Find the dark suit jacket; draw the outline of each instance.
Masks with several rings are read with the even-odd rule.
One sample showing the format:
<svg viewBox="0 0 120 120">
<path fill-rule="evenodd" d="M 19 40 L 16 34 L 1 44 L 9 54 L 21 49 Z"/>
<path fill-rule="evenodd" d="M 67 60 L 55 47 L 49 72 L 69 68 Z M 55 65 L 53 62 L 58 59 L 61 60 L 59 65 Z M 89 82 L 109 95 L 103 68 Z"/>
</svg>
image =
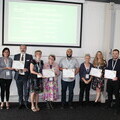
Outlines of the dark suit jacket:
<svg viewBox="0 0 120 120">
<path fill-rule="evenodd" d="M 120 78 L 120 59 L 118 59 L 117 63 L 114 69 L 116 72 L 117 70 L 117 73 L 116 78 L 117 76 L 119 80 Z M 110 59 L 108 62 L 108 67 L 107 68 L 108 70 L 112 70 L 112 60 L 114 59 Z"/>
<path fill-rule="evenodd" d="M 28 79 L 30 72 L 30 63 L 33 58 L 32 55 L 28 54 L 26 54 L 25 57 L 25 64 L 24 68 L 27 68 L 28 70 L 29 71 L 24 73 L 26 74 L 23 76 L 27 79 Z M 19 72 L 17 70 L 15 73 L 14 79 L 17 80 L 19 76 Z M 14 57 L 14 60 L 20 60 L 20 54 L 16 54 Z"/>
</svg>

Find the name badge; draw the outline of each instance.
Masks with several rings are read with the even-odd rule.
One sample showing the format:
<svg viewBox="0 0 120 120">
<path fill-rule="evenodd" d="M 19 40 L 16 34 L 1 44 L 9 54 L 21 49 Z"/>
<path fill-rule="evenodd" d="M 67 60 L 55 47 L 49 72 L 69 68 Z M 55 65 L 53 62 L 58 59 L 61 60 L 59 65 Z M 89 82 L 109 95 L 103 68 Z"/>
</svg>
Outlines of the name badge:
<svg viewBox="0 0 120 120">
<path fill-rule="evenodd" d="M 10 71 L 6 71 L 6 76 L 9 76 L 10 75 Z"/>
<path fill-rule="evenodd" d="M 51 77 L 50 76 L 49 81 L 53 81 L 53 77 Z"/>
<path fill-rule="evenodd" d="M 85 78 L 88 79 L 89 79 L 89 74 L 86 74 Z"/>
</svg>

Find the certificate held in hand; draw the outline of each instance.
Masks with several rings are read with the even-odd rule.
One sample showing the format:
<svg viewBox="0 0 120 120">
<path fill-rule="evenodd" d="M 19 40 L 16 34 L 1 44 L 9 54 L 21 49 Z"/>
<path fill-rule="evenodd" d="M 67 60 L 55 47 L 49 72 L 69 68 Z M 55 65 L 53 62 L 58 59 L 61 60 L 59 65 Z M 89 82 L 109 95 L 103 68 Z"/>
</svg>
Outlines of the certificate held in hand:
<svg viewBox="0 0 120 120">
<path fill-rule="evenodd" d="M 43 72 L 43 76 L 48 78 L 55 77 L 55 71 L 52 69 L 43 69 L 42 74 Z"/>
<path fill-rule="evenodd" d="M 116 71 L 112 70 L 105 70 L 105 75 L 103 76 L 107 79 L 114 79 L 116 76 Z"/>
<path fill-rule="evenodd" d="M 13 63 L 12 68 L 19 69 L 24 69 L 24 63 L 20 61 L 14 60 Z"/>
<path fill-rule="evenodd" d="M 91 68 L 90 75 L 92 76 L 99 77 L 100 78 L 102 74 L 102 70 L 100 69 L 95 68 Z"/>
<path fill-rule="evenodd" d="M 75 69 L 63 69 L 63 78 L 74 78 L 75 76 Z"/>
</svg>

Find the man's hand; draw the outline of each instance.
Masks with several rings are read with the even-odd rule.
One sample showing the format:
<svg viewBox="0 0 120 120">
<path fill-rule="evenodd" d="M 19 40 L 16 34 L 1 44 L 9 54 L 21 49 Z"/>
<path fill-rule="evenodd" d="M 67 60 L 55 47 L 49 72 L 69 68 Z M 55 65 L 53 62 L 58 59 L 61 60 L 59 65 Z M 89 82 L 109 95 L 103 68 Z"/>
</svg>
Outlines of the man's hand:
<svg viewBox="0 0 120 120">
<path fill-rule="evenodd" d="M 118 79 L 116 76 L 113 80 L 113 81 L 117 81 Z"/>
<path fill-rule="evenodd" d="M 25 68 L 24 67 L 23 72 L 28 72 L 28 70 L 29 69 Z"/>
</svg>

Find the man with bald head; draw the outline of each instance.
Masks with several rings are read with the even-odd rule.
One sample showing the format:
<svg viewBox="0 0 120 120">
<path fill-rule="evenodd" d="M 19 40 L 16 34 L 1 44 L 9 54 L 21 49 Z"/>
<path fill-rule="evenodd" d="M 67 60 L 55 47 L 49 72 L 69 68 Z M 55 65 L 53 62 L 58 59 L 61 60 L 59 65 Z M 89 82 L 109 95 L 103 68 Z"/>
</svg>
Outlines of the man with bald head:
<svg viewBox="0 0 120 120">
<path fill-rule="evenodd" d="M 62 86 L 61 84 L 62 88 L 61 87 L 62 91 L 61 89 L 62 94 L 61 98 L 62 104 L 62 110 L 65 106 L 66 102 L 66 92 L 68 87 L 69 93 L 69 98 L 68 102 L 70 110 L 71 109 L 73 109 L 72 103 L 73 99 L 74 92 L 75 82 L 75 77 L 71 78 L 70 77 L 68 78 L 64 78 L 63 75 L 63 70 L 66 69 L 74 69 L 75 71 L 75 76 L 79 71 L 79 66 L 78 62 L 76 58 L 72 57 L 73 52 L 72 49 L 67 49 L 66 53 L 66 57 L 62 58 L 59 64 L 60 68 L 60 70 L 62 73 L 62 78 L 61 82 Z"/>
<path fill-rule="evenodd" d="M 21 109 L 23 105 L 23 103 L 28 110 L 28 102 L 29 92 L 29 88 L 28 83 L 29 83 L 30 67 L 30 63 L 33 58 L 32 55 L 26 53 L 27 47 L 26 45 L 21 45 L 20 48 L 20 53 L 15 55 L 14 57 L 14 61 L 15 60 L 23 62 L 24 66 L 24 69 L 18 70 L 16 70 L 15 75 L 15 77 L 14 77 L 16 81 L 17 88 L 19 97 L 19 109 Z"/>
</svg>

